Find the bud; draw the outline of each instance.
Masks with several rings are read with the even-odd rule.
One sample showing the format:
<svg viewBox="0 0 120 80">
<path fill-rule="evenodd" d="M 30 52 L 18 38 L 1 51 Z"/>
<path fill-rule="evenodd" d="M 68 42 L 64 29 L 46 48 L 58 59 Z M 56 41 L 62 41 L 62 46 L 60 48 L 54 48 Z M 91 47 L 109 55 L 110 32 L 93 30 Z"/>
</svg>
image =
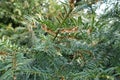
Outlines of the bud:
<svg viewBox="0 0 120 80">
<path fill-rule="evenodd" d="M 69 0 L 70 8 L 73 9 L 74 7 L 75 0 Z"/>
</svg>

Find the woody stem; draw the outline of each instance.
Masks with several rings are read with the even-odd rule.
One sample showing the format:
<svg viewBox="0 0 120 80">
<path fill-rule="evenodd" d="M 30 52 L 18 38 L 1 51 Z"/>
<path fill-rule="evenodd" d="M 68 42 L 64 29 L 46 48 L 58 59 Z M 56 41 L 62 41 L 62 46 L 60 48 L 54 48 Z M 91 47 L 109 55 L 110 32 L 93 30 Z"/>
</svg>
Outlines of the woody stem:
<svg viewBox="0 0 120 80">
<path fill-rule="evenodd" d="M 63 25 L 66 20 L 69 16 L 73 9 L 71 7 L 69 11 L 65 16 L 65 17 L 60 25 L 61 27 Z M 54 38 L 53 40 L 54 42 L 60 32 L 60 29 L 58 29 Z"/>
</svg>

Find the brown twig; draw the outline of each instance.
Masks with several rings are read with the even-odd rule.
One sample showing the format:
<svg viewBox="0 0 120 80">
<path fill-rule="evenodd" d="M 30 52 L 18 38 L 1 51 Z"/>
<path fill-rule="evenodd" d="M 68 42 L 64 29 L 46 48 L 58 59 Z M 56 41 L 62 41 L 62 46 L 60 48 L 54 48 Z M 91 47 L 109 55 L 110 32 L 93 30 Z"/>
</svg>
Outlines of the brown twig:
<svg viewBox="0 0 120 80">
<path fill-rule="evenodd" d="M 60 25 L 61 27 L 63 25 L 67 18 L 68 18 L 70 14 L 73 10 L 73 8 L 70 8 L 69 12 L 68 12 Z M 58 29 L 54 38 L 53 39 L 54 42 L 60 32 L 60 29 Z"/>
</svg>

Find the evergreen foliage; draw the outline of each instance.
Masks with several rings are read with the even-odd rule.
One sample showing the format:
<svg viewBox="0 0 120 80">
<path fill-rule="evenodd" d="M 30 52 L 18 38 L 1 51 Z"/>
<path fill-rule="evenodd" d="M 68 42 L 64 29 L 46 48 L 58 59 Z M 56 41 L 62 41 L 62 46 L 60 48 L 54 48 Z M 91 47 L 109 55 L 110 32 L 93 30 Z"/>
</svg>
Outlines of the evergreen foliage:
<svg viewBox="0 0 120 80">
<path fill-rule="evenodd" d="M 0 0 L 0 80 L 119 80 L 120 78 L 120 17 L 120 1 L 114 0 L 115 1 L 109 0 L 102 1 L 94 0 L 66 0 L 60 4 L 55 0 Z M 100 14 L 98 15 L 96 11 L 99 10 L 100 6 L 99 4 L 106 4 L 108 5 L 105 9 L 104 14 Z M 113 7 L 109 9 L 109 4 L 113 6 Z"/>
</svg>

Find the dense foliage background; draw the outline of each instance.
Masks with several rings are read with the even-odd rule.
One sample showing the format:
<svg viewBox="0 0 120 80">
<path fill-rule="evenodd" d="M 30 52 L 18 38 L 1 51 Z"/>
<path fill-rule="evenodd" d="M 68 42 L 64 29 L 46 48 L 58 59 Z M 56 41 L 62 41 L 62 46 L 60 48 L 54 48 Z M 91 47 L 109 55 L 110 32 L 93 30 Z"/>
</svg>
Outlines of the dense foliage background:
<svg viewBox="0 0 120 80">
<path fill-rule="evenodd" d="M 64 2 L 57 0 L 0 0 L 0 80 L 120 80 L 120 0 L 65 0 Z"/>
</svg>

